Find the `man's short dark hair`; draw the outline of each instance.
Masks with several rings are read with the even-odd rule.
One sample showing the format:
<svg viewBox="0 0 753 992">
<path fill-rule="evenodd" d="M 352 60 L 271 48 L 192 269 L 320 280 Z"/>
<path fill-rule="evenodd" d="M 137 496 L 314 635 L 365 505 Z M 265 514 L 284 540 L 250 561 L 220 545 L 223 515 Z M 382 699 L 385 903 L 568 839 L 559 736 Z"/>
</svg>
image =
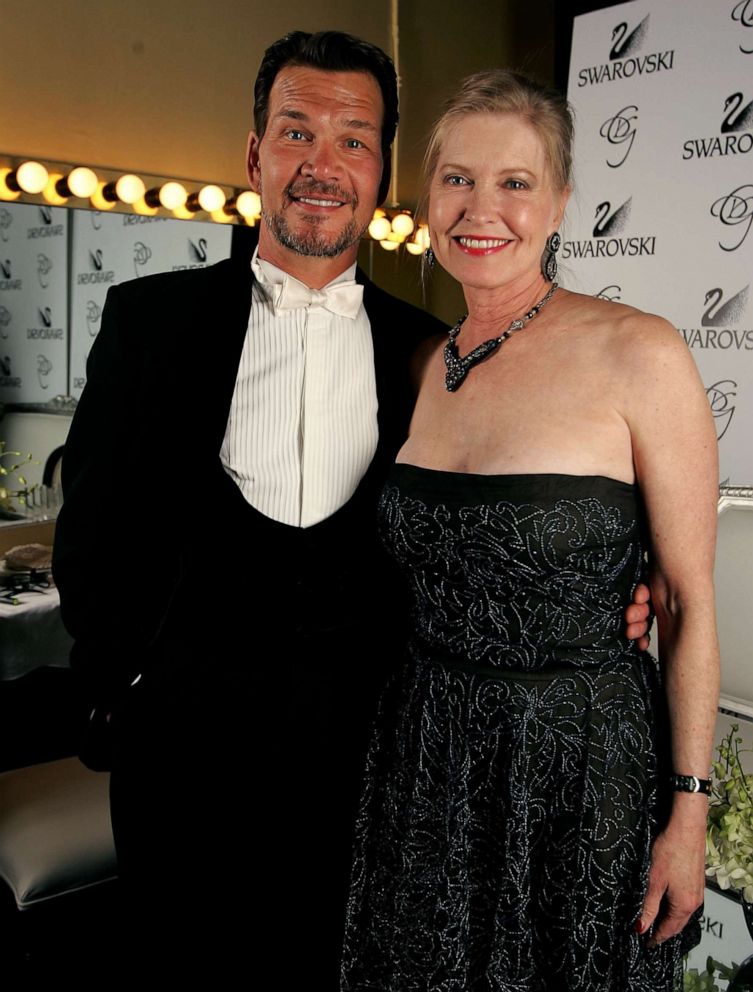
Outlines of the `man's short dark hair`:
<svg viewBox="0 0 753 992">
<path fill-rule="evenodd" d="M 268 121 L 269 96 L 276 76 L 286 66 L 302 66 L 328 71 L 365 72 L 374 77 L 380 88 L 384 105 L 384 117 L 382 125 L 381 146 L 384 166 L 379 193 L 379 203 L 386 199 L 390 178 L 390 151 L 399 119 L 398 106 L 397 78 L 392 60 L 380 48 L 346 33 L 335 31 L 312 32 L 294 31 L 275 42 L 265 52 L 255 81 L 254 96 L 254 114 L 255 130 L 260 139 L 264 135 Z"/>
</svg>

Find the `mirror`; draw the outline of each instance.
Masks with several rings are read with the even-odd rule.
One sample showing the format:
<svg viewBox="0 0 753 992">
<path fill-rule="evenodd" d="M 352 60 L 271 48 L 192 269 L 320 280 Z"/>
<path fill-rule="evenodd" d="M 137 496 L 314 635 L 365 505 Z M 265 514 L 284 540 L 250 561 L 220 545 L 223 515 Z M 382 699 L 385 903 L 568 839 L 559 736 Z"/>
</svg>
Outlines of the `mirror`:
<svg viewBox="0 0 753 992">
<path fill-rule="evenodd" d="M 129 279 L 141 278 L 152 273 L 205 266 L 229 256 L 233 242 L 255 236 L 252 228 L 237 225 L 50 206 L 40 204 L 0 202 L 0 437 L 7 450 L 34 456 L 22 473 L 30 486 L 41 486 L 48 457 L 64 443 L 73 411 L 86 381 L 86 358 L 100 327 L 108 287 Z"/>
<path fill-rule="evenodd" d="M 753 654 L 750 635 L 750 615 L 753 593 L 753 487 L 720 487 L 718 530 L 715 576 L 718 629 L 722 664 L 720 708 L 753 718 Z"/>
</svg>

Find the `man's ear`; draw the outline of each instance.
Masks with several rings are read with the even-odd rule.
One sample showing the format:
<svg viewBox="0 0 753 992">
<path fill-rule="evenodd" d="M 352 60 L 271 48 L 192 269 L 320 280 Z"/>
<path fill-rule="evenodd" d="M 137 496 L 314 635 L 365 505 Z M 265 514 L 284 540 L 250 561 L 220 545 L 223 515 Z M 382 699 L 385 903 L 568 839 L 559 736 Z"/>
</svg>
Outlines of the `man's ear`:
<svg viewBox="0 0 753 992">
<path fill-rule="evenodd" d="M 260 174 L 259 149 L 261 140 L 255 131 L 251 131 L 248 138 L 246 160 L 246 172 L 249 182 L 250 188 L 254 191 L 260 193 Z"/>
</svg>

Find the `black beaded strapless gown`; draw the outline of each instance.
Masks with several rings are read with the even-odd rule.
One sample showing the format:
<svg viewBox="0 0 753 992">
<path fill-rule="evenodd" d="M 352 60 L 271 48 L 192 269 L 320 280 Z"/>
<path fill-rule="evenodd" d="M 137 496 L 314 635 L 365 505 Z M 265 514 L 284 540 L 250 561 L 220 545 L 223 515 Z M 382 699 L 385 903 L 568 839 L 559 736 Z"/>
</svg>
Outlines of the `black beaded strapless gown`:
<svg viewBox="0 0 753 992">
<path fill-rule="evenodd" d="M 370 752 L 357 824 L 355 856 L 343 958 L 343 990 L 354 992 L 676 992 L 682 987 L 681 954 L 701 938 L 697 922 L 654 950 L 634 930 L 646 885 L 651 841 L 666 815 L 668 798 L 662 786 L 669 773 L 667 716 L 655 662 L 623 637 L 623 612 L 645 568 L 646 541 L 639 489 L 610 478 L 561 475 L 478 476 L 425 469 L 396 464 L 379 506 L 383 539 L 407 575 L 414 594 L 414 631 L 405 665 L 385 691 Z"/>
</svg>

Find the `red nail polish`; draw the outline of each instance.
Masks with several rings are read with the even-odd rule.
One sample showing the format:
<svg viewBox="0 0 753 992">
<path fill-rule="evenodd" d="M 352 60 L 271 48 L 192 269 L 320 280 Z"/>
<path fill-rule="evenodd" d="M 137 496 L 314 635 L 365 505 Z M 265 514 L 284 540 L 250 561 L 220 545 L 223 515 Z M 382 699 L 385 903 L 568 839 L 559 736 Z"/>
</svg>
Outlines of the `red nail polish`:
<svg viewBox="0 0 753 992">
<path fill-rule="evenodd" d="M 638 919 L 634 925 L 635 933 L 642 934 L 646 931 L 647 927 L 640 918 Z"/>
</svg>

